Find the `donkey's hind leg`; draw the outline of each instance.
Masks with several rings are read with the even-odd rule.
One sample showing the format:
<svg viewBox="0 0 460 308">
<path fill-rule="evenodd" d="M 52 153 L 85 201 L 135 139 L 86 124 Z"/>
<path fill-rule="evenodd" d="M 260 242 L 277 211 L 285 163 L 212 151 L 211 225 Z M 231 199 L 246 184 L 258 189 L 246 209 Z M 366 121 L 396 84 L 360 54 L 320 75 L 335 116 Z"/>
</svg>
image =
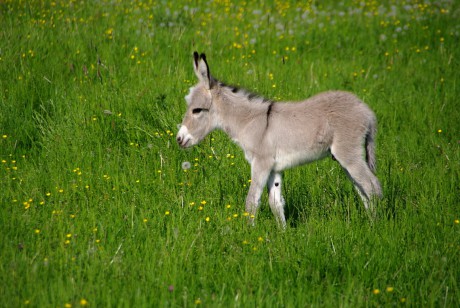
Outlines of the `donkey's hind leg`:
<svg viewBox="0 0 460 308">
<path fill-rule="evenodd" d="M 250 222 L 254 226 L 254 220 L 258 210 L 260 203 L 260 199 L 271 172 L 271 166 L 267 165 L 267 160 L 254 160 L 251 164 L 251 182 L 246 200 L 246 212 L 249 214 Z"/>
<path fill-rule="evenodd" d="M 267 184 L 268 191 L 269 195 L 269 202 L 272 212 L 280 226 L 284 229 L 286 226 L 286 222 L 284 212 L 284 207 L 285 203 L 284 199 L 282 195 L 282 186 L 281 188 L 282 181 L 282 177 L 281 173 L 272 172 L 269 177 Z"/>
<path fill-rule="evenodd" d="M 371 202 L 373 198 L 381 196 L 381 190 L 379 182 L 375 175 L 372 173 L 366 163 L 364 162 L 357 162 L 350 165 L 344 166 L 345 171 L 349 177 L 353 182 L 355 187 L 364 203 L 365 208 L 368 209 Z"/>
<path fill-rule="evenodd" d="M 378 179 L 372 172 L 363 157 L 361 151 L 341 151 L 336 149 L 335 151 L 331 149 L 331 152 L 344 169 L 349 177 L 353 182 L 355 187 L 364 203 L 365 208 L 368 209 L 370 204 L 369 203 L 372 199 L 376 197 L 380 198 L 382 194 L 380 184 Z"/>
</svg>

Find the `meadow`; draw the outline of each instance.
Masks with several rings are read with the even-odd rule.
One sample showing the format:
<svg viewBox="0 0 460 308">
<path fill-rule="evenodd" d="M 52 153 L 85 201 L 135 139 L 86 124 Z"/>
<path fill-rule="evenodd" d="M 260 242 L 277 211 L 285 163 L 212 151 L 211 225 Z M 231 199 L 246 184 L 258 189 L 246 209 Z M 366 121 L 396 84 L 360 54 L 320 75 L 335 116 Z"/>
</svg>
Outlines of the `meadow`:
<svg viewBox="0 0 460 308">
<path fill-rule="evenodd" d="M 269 1 L 189 0 L 167 1 L 75 0 L 69 1 L 1 0 L 0 11 L 0 307 L 335 307 L 378 307 L 382 306 L 451 307 L 460 306 L 460 22 L 460 2 L 445 0 L 417 0 Z M 184 97 L 196 82 L 192 65 L 192 52 L 206 52 L 212 75 L 221 80 L 277 100 L 296 101 L 333 88 L 354 92 L 374 110 L 378 119 L 377 149 L 378 175 L 385 194 L 378 204 L 375 219 L 369 218 L 356 192 L 337 162 L 329 158 L 285 172 L 284 191 L 288 224 L 285 232 L 278 228 L 264 196 L 255 226 L 248 225 L 244 205 L 251 173 L 241 150 L 222 133 L 215 131 L 198 146 L 182 151 L 174 140 L 186 106 Z"/>
</svg>

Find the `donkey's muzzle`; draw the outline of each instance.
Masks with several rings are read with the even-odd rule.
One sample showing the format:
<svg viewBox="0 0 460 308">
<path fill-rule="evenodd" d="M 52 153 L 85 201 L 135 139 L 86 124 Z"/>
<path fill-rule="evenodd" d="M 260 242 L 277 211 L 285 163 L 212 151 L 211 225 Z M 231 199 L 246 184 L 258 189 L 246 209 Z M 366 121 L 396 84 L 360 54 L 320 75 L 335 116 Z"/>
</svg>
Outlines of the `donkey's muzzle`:
<svg viewBox="0 0 460 308">
<path fill-rule="evenodd" d="M 193 140 L 193 138 L 188 131 L 187 127 L 182 125 L 177 135 L 176 140 L 179 145 L 180 146 L 184 148 L 189 147 L 192 145 L 193 145 L 191 141 Z"/>
<path fill-rule="evenodd" d="M 177 135 L 176 140 L 179 145 L 179 146 L 184 147 L 184 143 L 183 142 L 184 140 L 182 136 L 178 136 Z"/>
</svg>

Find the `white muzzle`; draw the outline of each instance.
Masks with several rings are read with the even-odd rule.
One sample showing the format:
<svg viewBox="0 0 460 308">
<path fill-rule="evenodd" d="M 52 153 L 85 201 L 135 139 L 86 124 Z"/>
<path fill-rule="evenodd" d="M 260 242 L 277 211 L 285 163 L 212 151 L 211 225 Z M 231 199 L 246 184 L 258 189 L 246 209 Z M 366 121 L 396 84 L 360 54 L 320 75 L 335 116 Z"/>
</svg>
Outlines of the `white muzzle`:
<svg viewBox="0 0 460 308">
<path fill-rule="evenodd" d="M 193 136 L 189 133 L 187 127 L 183 125 L 180 128 L 178 133 L 176 139 L 178 143 L 181 147 L 185 148 L 189 147 L 193 145 L 193 140 L 194 140 Z"/>
</svg>

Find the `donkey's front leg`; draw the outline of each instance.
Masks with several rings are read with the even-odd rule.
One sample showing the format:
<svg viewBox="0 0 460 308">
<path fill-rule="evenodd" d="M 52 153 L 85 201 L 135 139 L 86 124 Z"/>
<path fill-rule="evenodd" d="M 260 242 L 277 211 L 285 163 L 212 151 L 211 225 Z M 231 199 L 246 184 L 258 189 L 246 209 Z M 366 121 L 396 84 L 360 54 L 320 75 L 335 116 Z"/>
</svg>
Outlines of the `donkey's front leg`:
<svg viewBox="0 0 460 308">
<path fill-rule="evenodd" d="M 272 172 L 269 177 L 267 185 L 268 190 L 269 194 L 269 203 L 272 211 L 279 225 L 284 229 L 286 228 L 286 222 L 284 212 L 284 206 L 285 202 L 282 193 L 282 186 L 281 188 L 282 181 L 282 177 L 281 173 Z"/>
<path fill-rule="evenodd" d="M 264 188 L 270 174 L 270 169 L 268 169 L 262 164 L 258 162 L 254 161 L 251 165 L 251 182 L 248 194 L 246 200 L 246 211 L 250 216 L 250 222 L 254 225 L 254 219 L 256 215 L 258 208 L 260 204 L 260 199 Z"/>
</svg>

